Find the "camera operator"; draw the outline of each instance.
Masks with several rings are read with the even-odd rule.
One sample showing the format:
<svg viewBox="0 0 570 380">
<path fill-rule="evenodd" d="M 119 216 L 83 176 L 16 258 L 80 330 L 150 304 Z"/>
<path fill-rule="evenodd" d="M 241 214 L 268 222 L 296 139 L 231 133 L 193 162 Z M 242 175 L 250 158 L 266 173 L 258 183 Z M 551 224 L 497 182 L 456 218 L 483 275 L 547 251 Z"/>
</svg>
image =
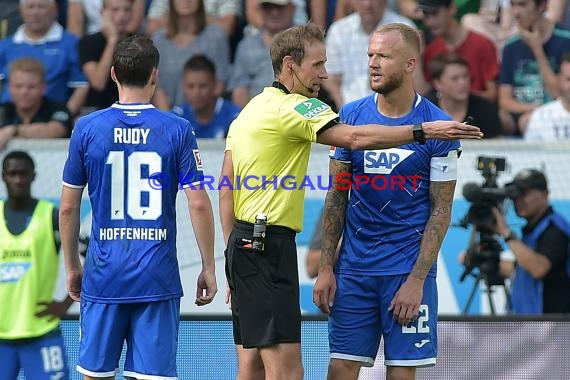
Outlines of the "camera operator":
<svg viewBox="0 0 570 380">
<path fill-rule="evenodd" d="M 543 173 L 533 169 L 525 169 L 518 173 L 506 187 L 509 197 L 513 199 L 517 215 L 525 219 L 528 223 L 522 228 L 522 239 L 506 225 L 505 218 L 497 208 L 492 209 L 495 222 L 491 229 L 502 236 L 517 260 L 510 272 L 515 274 L 512 281 L 511 300 L 513 314 L 570 313 L 570 280 L 568 271 L 570 250 L 570 224 L 559 213 L 555 212 L 549 203 L 547 182 Z M 500 267 L 505 268 L 505 261 Z"/>
</svg>

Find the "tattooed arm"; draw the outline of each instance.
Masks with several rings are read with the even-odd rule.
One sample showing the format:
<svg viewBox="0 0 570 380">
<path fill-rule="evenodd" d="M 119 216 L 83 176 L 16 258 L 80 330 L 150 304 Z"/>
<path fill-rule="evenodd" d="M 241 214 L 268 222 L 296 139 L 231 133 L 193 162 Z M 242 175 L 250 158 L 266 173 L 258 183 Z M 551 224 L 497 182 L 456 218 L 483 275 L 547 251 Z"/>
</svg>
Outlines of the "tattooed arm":
<svg viewBox="0 0 570 380">
<path fill-rule="evenodd" d="M 342 235 L 348 201 L 349 189 L 342 189 L 347 186 L 343 181 L 342 185 L 338 180 L 342 173 L 352 173 L 352 164 L 332 159 L 329 164 L 329 174 L 332 178 L 332 186 L 327 192 L 324 209 L 323 222 L 323 235 L 322 250 L 319 268 L 320 271 L 328 266 L 332 269 L 336 261 L 336 255 L 338 243 Z"/>
<path fill-rule="evenodd" d="M 424 280 L 436 260 L 444 238 L 450 224 L 452 203 L 456 181 L 447 181 L 443 182 L 430 182 L 430 192 L 431 214 L 426 226 L 421 242 L 419 256 L 412 270 L 411 275 L 419 279 Z"/>
<path fill-rule="evenodd" d="M 431 181 L 429 193 L 430 191 L 431 214 L 429 218 L 421 241 L 419 255 L 417 260 L 411 272 L 406 281 L 397 292 L 391 303 L 390 308 L 398 322 L 404 325 L 417 318 L 423 294 L 423 285 L 426 277 L 437 258 L 442 242 L 450 224 L 452 203 L 456 181 L 447 181 L 437 182 Z"/>
<path fill-rule="evenodd" d="M 321 253 L 318 276 L 315 285 L 313 295 L 313 301 L 323 312 L 329 314 L 336 290 L 336 281 L 333 271 L 333 267 L 337 258 L 337 247 L 342 234 L 348 202 L 349 189 L 343 189 L 347 183 L 340 183 L 337 178 L 343 173 L 352 173 L 352 163 L 342 162 L 337 160 L 331 159 L 329 165 L 329 174 L 332 178 L 332 187 L 328 190 L 325 202 L 323 220 L 323 233 Z"/>
</svg>

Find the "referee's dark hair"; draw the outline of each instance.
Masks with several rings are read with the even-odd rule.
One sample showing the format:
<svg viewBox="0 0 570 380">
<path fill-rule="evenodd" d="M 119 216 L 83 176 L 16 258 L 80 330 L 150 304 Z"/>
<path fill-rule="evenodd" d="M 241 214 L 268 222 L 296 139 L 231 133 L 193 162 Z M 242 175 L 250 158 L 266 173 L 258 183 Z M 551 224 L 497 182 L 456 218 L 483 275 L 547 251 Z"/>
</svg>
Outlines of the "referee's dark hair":
<svg viewBox="0 0 570 380">
<path fill-rule="evenodd" d="M 270 49 L 270 54 L 275 77 L 281 74 L 283 61 L 286 56 L 291 56 L 296 64 L 300 65 L 304 57 L 306 44 L 317 42 L 324 43 L 324 32 L 319 26 L 313 23 L 309 23 L 290 28 L 277 34 L 274 39 Z"/>
</svg>

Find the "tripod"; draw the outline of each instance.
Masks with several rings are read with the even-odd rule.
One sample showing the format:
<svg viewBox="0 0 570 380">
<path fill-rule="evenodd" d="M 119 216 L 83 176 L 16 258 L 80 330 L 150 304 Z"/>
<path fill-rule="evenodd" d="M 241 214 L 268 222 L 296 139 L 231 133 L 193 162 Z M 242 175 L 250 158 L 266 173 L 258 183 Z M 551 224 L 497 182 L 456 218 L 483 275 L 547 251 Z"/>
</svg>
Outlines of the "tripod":
<svg viewBox="0 0 570 380">
<path fill-rule="evenodd" d="M 470 273 L 475 279 L 474 283 L 466 304 L 463 311 L 463 315 L 468 313 L 477 291 L 480 286 L 480 282 L 483 281 L 485 286 L 485 293 L 487 294 L 491 315 L 496 315 L 496 310 L 492 294 L 495 290 L 491 286 L 502 286 L 504 291 L 507 304 L 507 311 L 509 314 L 511 310 L 510 295 L 509 291 L 504 283 L 500 284 L 494 284 L 490 283 L 489 278 L 481 272 L 476 274 Z"/>
</svg>

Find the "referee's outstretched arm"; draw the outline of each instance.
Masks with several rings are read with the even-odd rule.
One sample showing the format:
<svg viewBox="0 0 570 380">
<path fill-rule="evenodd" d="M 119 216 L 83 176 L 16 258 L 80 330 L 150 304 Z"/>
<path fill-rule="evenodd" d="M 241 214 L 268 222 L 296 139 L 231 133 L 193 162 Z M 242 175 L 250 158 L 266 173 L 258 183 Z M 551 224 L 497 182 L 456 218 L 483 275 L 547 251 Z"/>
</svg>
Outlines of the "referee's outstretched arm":
<svg viewBox="0 0 570 380">
<path fill-rule="evenodd" d="M 347 148 L 354 150 L 371 149 L 384 149 L 398 146 L 427 139 L 451 140 L 464 139 L 481 139 L 483 135 L 479 128 L 467 124 L 454 121 L 434 121 L 432 122 L 425 122 L 418 125 L 409 125 L 398 127 L 392 127 L 374 124 L 355 127 L 345 124 L 335 124 L 319 133 L 317 137 L 317 142 L 322 144 Z"/>
</svg>

